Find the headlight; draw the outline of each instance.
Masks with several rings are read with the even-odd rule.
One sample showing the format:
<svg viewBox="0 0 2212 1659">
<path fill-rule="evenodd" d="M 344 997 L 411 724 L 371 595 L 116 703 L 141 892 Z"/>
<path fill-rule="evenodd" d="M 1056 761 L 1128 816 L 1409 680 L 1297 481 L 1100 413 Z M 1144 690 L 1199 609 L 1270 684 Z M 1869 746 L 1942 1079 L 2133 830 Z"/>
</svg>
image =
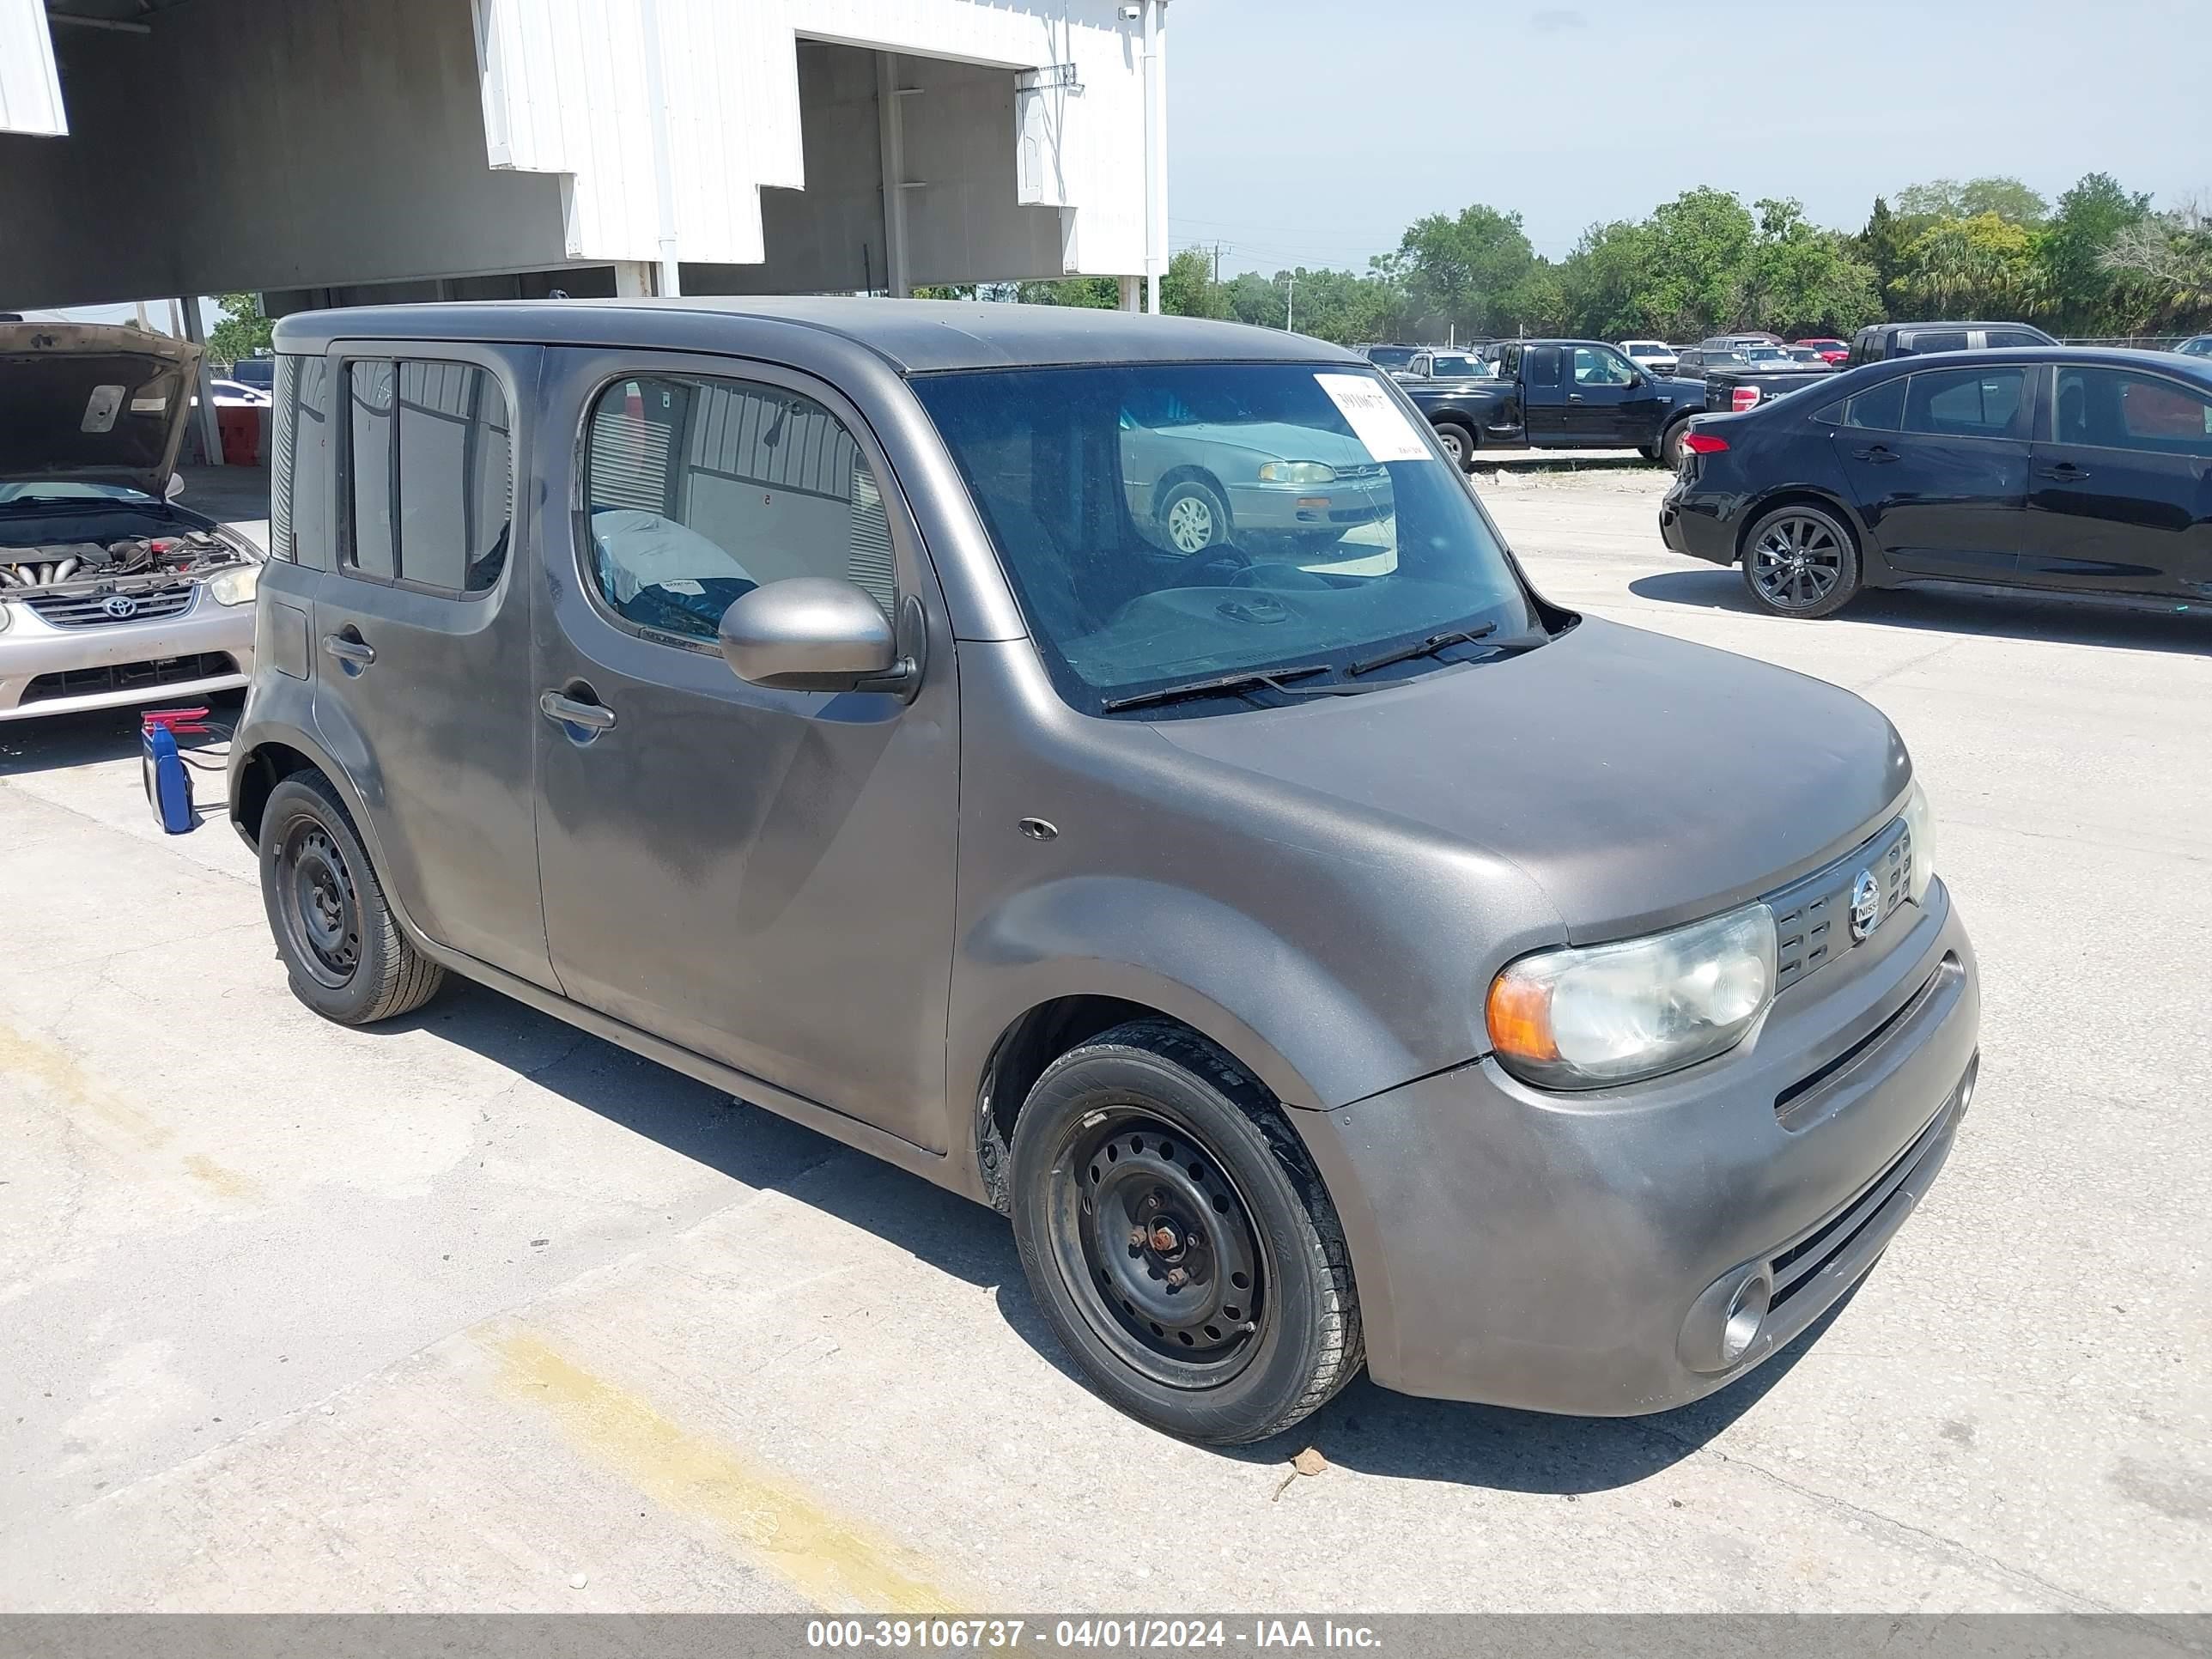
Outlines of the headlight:
<svg viewBox="0 0 2212 1659">
<path fill-rule="evenodd" d="M 1923 903 L 1934 872 L 1936 838 L 1930 804 L 1917 778 L 1902 813 L 1909 840 L 1908 898 L 1917 904 Z"/>
<path fill-rule="evenodd" d="M 1628 1082 L 1673 1071 L 1723 1052 L 1741 1040 L 1771 1000 L 1776 971 L 1774 923 L 1767 905 L 1756 903 L 1707 921 L 1640 939 L 1538 953 L 1508 965 L 1490 986 L 1486 1012 L 1492 1045 L 1502 1065 L 1529 1082 L 1553 1088 L 1583 1089 Z"/>
<path fill-rule="evenodd" d="M 8 629 L 12 620 L 14 607 L 3 601 L 0 601 L 0 633 L 4 633 Z"/>
<path fill-rule="evenodd" d="M 1300 485 L 1324 484 L 1334 482 L 1337 475 L 1334 466 L 1321 463 L 1275 461 L 1264 464 L 1260 467 L 1258 476 L 1261 482 Z"/>
<path fill-rule="evenodd" d="M 260 567 L 256 563 L 222 571 L 210 579 L 207 585 L 211 596 L 222 605 L 234 607 L 252 601 L 257 591 Z"/>
</svg>

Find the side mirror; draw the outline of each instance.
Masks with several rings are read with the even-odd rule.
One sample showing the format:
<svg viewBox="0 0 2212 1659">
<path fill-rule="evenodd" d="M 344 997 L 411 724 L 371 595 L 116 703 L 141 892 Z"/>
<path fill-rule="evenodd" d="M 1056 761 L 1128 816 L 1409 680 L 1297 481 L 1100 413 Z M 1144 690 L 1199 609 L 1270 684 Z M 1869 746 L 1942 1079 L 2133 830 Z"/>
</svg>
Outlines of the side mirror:
<svg viewBox="0 0 2212 1659">
<path fill-rule="evenodd" d="M 919 682 L 918 638 L 914 653 L 902 654 L 898 635 L 874 598 L 848 580 L 799 576 L 769 583 L 741 596 L 725 611 L 718 632 L 718 645 L 726 661 L 739 679 L 767 688 L 795 690 L 876 690 L 908 694 Z"/>
<path fill-rule="evenodd" d="M 164 490 L 165 499 L 174 499 L 182 494 L 185 486 L 180 474 L 173 471 L 167 481 Z"/>
</svg>

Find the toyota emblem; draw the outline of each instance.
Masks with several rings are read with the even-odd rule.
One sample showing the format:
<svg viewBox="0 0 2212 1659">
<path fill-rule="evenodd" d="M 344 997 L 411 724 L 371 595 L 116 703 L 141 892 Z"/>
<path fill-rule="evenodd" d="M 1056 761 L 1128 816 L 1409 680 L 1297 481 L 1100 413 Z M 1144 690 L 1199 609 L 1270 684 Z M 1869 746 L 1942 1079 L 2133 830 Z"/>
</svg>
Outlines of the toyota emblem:
<svg viewBox="0 0 2212 1659">
<path fill-rule="evenodd" d="M 125 620 L 135 616 L 138 608 L 136 599 L 126 594 L 113 594 L 101 601 L 101 609 L 107 617 L 118 620 Z"/>
<path fill-rule="evenodd" d="M 1871 870 L 1862 870 L 1851 889 L 1850 928 L 1853 941 L 1863 940 L 1875 929 L 1881 917 L 1881 894 L 1880 886 Z"/>
</svg>

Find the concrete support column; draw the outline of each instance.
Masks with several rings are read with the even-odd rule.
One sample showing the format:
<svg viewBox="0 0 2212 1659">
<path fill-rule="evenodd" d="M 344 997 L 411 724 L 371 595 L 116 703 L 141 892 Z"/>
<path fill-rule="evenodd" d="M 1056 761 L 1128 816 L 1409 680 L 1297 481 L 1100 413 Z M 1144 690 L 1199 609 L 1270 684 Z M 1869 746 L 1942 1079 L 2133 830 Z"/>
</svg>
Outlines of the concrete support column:
<svg viewBox="0 0 2212 1659">
<path fill-rule="evenodd" d="M 616 295 L 619 297 L 650 297 L 655 291 L 656 267 L 652 261 L 613 261 Z"/>
<path fill-rule="evenodd" d="M 203 453 L 204 465 L 223 465 L 219 423 L 212 389 L 212 379 L 205 352 L 206 339 L 197 297 L 186 296 L 173 301 L 184 339 L 203 348 L 196 373 L 196 387 L 198 404 L 195 428 Z"/>
<path fill-rule="evenodd" d="M 898 55 L 886 52 L 876 53 L 884 222 L 886 247 L 886 287 L 895 297 L 909 297 L 911 291 L 906 212 L 907 179 L 903 142 L 902 99 L 899 84 Z"/>
<path fill-rule="evenodd" d="M 1144 279 L 1134 276 L 1121 276 L 1118 280 L 1120 289 L 1120 309 L 1127 312 L 1137 312 L 1144 309 L 1142 300 Z"/>
</svg>

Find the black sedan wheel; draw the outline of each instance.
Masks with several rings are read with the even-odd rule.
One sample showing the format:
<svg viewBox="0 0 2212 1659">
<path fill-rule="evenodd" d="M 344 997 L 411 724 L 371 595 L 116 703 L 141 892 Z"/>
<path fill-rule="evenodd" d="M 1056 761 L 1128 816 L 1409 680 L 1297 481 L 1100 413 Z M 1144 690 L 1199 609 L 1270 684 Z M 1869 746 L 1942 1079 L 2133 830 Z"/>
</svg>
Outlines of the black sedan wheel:
<svg viewBox="0 0 2212 1659">
<path fill-rule="evenodd" d="M 1169 1022 L 1145 1020 L 1111 1030 L 1054 1062 L 1032 1091 L 1017 1122 L 1012 1152 L 1013 1219 L 1023 1266 L 1048 1321 L 1099 1392 L 1131 1415 L 1174 1434 L 1215 1443 L 1243 1443 L 1279 1432 L 1316 1409 L 1357 1373 L 1364 1358 L 1348 1258 L 1335 1212 L 1295 1133 L 1261 1085 L 1213 1047 Z"/>
<path fill-rule="evenodd" d="M 1810 506 L 1793 505 L 1770 513 L 1756 522 L 1746 538 L 1741 562 L 1745 585 L 1755 604 L 1771 614 L 1797 617 L 1823 617 L 1838 611 L 1856 593 L 1860 580 L 1860 563 L 1854 538 L 1848 527 L 1829 513 Z"/>
<path fill-rule="evenodd" d="M 362 1026 L 408 1012 L 428 1001 L 441 985 L 444 969 L 416 951 L 400 929 L 352 820 L 333 787 L 319 773 L 305 772 L 286 778 L 271 791 L 260 825 L 259 859 L 265 910 L 295 994 L 313 1010 L 338 1023 Z"/>
</svg>

